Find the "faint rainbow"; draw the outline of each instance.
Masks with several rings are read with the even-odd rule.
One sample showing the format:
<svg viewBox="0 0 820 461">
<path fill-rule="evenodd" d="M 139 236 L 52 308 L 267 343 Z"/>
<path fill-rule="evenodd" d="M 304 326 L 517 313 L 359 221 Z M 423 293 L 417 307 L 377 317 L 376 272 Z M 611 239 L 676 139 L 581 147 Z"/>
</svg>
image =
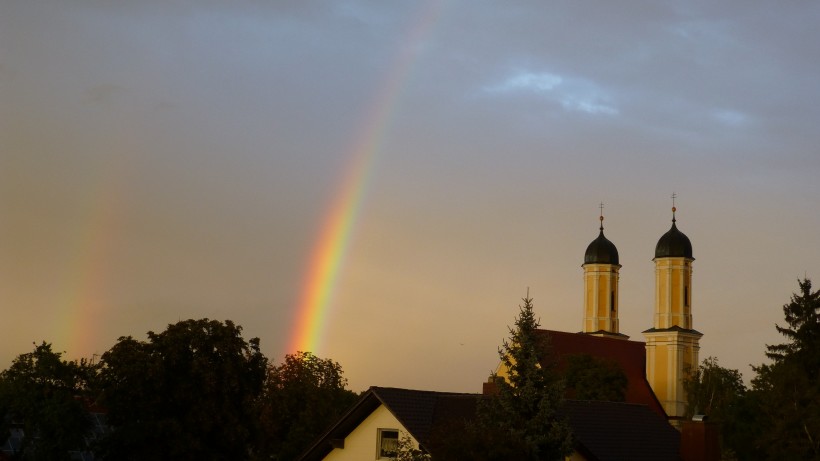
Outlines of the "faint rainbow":
<svg viewBox="0 0 820 461">
<path fill-rule="evenodd" d="M 422 5 L 418 18 L 409 29 L 383 83 L 376 92 L 355 142 L 350 150 L 350 160 L 324 220 L 310 258 L 299 296 L 291 338 L 288 344 L 288 352 L 303 351 L 317 352 L 322 345 L 328 324 L 333 297 L 355 225 L 362 207 L 370 177 L 393 112 L 400 98 L 402 89 L 409 76 L 420 46 L 440 17 L 444 0 L 431 0 Z"/>
<path fill-rule="evenodd" d="M 94 347 L 99 339 L 101 317 L 106 306 L 108 295 L 106 287 L 110 268 L 111 249 L 117 230 L 119 212 L 117 200 L 121 183 L 122 159 L 112 156 L 107 159 L 107 164 L 98 166 L 94 181 L 87 182 L 83 198 L 78 202 L 84 205 L 71 225 L 74 231 L 69 249 L 65 257 L 60 289 L 56 291 L 53 303 L 57 310 L 50 329 L 56 332 L 55 346 L 58 351 L 65 350 L 67 359 L 74 359 L 82 357 L 91 359 L 92 354 L 102 352 Z"/>
</svg>

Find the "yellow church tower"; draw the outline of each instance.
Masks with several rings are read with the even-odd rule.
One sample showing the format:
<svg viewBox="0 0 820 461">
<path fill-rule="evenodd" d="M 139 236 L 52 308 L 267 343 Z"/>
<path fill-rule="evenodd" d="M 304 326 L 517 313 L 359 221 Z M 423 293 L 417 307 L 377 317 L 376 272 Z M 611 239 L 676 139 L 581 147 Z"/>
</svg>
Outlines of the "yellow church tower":
<svg viewBox="0 0 820 461">
<path fill-rule="evenodd" d="M 698 366 L 699 340 L 703 334 L 693 329 L 692 314 L 692 246 L 688 237 L 677 229 L 673 194 L 672 221 L 671 229 L 660 238 L 655 248 L 655 303 L 653 328 L 643 331 L 646 341 L 646 376 L 655 394 L 672 422 L 682 419 L 686 412 L 686 396 L 683 386 L 683 379 Z"/>
<path fill-rule="evenodd" d="M 619 333 L 618 308 L 618 294 L 619 271 L 621 267 L 617 249 L 614 244 L 605 237 L 603 231 L 603 214 L 600 218 L 600 230 L 598 238 L 591 242 L 585 252 L 583 268 L 584 272 L 584 306 L 583 333 L 592 335 L 628 339 L 628 336 Z"/>
</svg>

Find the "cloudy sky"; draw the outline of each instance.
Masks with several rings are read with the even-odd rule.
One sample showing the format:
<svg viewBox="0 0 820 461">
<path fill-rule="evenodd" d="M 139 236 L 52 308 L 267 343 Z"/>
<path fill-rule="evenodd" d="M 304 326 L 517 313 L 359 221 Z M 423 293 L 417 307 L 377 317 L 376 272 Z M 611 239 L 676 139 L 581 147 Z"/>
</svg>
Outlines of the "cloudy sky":
<svg viewBox="0 0 820 461">
<path fill-rule="evenodd" d="M 695 328 L 704 333 L 700 353 L 752 377 L 749 365 L 764 361 L 764 345 L 781 341 L 774 328 L 800 277 L 820 278 L 820 3 L 736 1 L 485 1 L 481 0 L 369 1 L 6 1 L 0 8 L 0 369 L 44 339 L 71 358 L 100 355 L 126 334 L 137 337 L 187 318 L 232 319 L 277 363 L 289 352 L 313 282 L 325 287 L 324 330 L 316 328 L 315 354 L 340 361 L 354 391 L 375 385 L 476 392 L 498 361 L 497 350 L 528 288 L 543 327 L 577 332 L 581 325 L 583 252 L 598 233 L 599 202 L 604 204 L 606 234 L 621 254 L 621 331 L 639 342 L 652 323 L 655 243 L 670 226 L 672 193 L 677 193 L 678 225 L 694 246 L 693 308 Z M 333 211 L 341 212 L 348 227 L 335 237 L 337 272 L 318 282 L 313 261 L 331 228 Z"/>
</svg>

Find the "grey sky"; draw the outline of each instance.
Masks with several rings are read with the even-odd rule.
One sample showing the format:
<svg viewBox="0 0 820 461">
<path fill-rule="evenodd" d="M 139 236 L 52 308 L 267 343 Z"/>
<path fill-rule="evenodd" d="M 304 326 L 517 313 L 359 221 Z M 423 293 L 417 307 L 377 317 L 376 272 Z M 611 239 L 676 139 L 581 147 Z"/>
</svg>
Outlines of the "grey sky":
<svg viewBox="0 0 820 461">
<path fill-rule="evenodd" d="M 621 329 L 637 341 L 652 322 L 653 246 L 670 225 L 670 194 L 678 193 L 678 224 L 694 245 L 693 322 L 704 335 L 701 352 L 751 377 L 747 364 L 762 362 L 764 344 L 780 341 L 773 327 L 801 276 L 819 279 L 820 127 L 820 2 L 712 2 L 472 1 L 408 2 L 354 1 L 125 2 L 8 0 L 0 3 L 0 304 L 5 320 L 0 328 L 0 360 L 7 362 L 43 339 L 74 358 L 104 352 L 121 336 L 160 330 L 181 318 L 234 319 L 277 362 L 284 355 L 310 253 L 354 148 L 391 78 L 398 82 L 386 114 L 367 191 L 332 302 L 332 326 L 318 354 L 341 362 L 355 390 L 381 385 L 474 391 L 496 363 L 496 350 L 528 286 L 544 327 L 572 331 L 581 328 L 582 251 L 597 235 L 598 203 L 604 201 L 606 234 L 621 253 Z"/>
</svg>

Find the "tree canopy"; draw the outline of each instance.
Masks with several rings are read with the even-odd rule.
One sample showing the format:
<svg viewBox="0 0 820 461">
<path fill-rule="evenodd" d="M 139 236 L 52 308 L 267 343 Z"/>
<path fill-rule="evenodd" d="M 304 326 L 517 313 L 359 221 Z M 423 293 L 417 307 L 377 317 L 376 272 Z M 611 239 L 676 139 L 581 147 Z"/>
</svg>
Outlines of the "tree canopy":
<svg viewBox="0 0 820 461">
<path fill-rule="evenodd" d="M 724 459 L 732 459 L 739 455 L 747 455 L 753 444 L 755 429 L 753 425 L 754 416 L 749 414 L 749 400 L 746 387 L 738 370 L 721 367 L 717 358 L 708 356 L 684 381 L 684 388 L 687 394 L 687 417 L 691 418 L 694 414 L 704 414 L 708 416 L 711 423 L 721 424 L 721 444 Z"/>
<path fill-rule="evenodd" d="M 16 456 L 27 460 L 69 460 L 69 451 L 82 451 L 86 449 L 85 437 L 91 425 L 85 405 L 88 392 L 88 381 L 93 373 L 93 366 L 85 361 L 67 361 L 62 359 L 62 354 L 52 350 L 51 344 L 43 342 L 31 352 L 18 356 L 7 370 L 0 373 L 0 430 L 7 436 L 12 425 L 26 435 L 21 439 Z"/>
<path fill-rule="evenodd" d="M 619 402 L 623 402 L 625 398 L 628 379 L 624 371 L 616 362 L 586 354 L 573 354 L 566 357 L 566 369 L 563 374 L 570 398 L 581 400 L 595 400 Z"/>
<path fill-rule="evenodd" d="M 148 342 L 125 336 L 102 357 L 99 381 L 101 401 L 108 409 L 108 421 L 115 429 L 102 446 L 102 454 L 111 459 L 158 459 L 235 460 L 248 459 L 255 434 L 255 403 L 262 393 L 267 361 L 259 349 L 257 337 L 247 341 L 241 337 L 241 328 L 228 321 L 201 320 L 182 321 L 171 325 L 162 333 L 148 332 Z"/>
<path fill-rule="evenodd" d="M 357 395 L 346 389 L 347 383 L 340 364 L 329 359 L 322 359 L 309 352 L 298 352 L 286 355 L 283 364 L 270 366 L 267 371 L 264 395 L 260 401 L 261 421 L 260 453 L 264 459 L 283 460 L 295 459 L 356 400 Z"/>
</svg>

